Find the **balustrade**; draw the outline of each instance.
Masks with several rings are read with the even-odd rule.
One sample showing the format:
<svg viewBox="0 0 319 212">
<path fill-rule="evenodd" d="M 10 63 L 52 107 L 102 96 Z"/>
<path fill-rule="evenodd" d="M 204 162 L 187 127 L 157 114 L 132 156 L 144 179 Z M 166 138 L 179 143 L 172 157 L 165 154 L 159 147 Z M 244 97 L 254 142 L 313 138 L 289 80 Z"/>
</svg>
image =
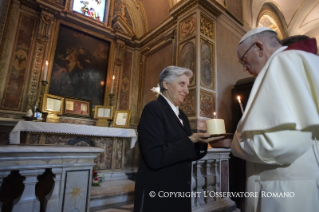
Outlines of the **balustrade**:
<svg viewBox="0 0 319 212">
<path fill-rule="evenodd" d="M 193 161 L 192 188 L 193 193 L 192 202 L 192 211 L 195 212 L 217 211 L 220 212 L 225 211 L 229 212 L 236 211 L 236 205 L 230 198 L 226 197 L 219 197 L 218 193 L 223 192 L 229 192 L 229 175 L 228 164 L 230 149 L 214 148 L 213 149 L 209 149 L 207 155 L 203 158 L 197 161 Z"/>
<path fill-rule="evenodd" d="M 81 211 L 89 211 L 90 201 L 90 195 L 92 176 L 92 169 L 95 164 L 94 160 L 103 150 L 102 148 L 86 147 L 55 146 L 35 145 L 7 145 L 0 147 L 0 211 L 27 212 L 44 211 L 48 212 L 65 211 L 70 211 L 75 208 Z"/>
</svg>

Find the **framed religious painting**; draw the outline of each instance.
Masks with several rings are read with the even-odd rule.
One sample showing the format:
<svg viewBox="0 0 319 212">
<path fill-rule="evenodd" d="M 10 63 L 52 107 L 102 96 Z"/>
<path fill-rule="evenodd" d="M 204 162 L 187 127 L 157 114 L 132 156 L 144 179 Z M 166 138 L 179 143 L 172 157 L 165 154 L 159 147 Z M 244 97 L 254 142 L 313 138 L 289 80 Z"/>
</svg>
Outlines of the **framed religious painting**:
<svg viewBox="0 0 319 212">
<path fill-rule="evenodd" d="M 112 127 L 125 128 L 127 128 L 129 125 L 130 120 L 131 112 L 130 110 L 116 110 L 114 115 L 113 124 L 112 122 Z"/>
<path fill-rule="evenodd" d="M 64 97 L 57 96 L 45 93 L 43 96 L 42 102 L 41 105 L 41 110 L 42 112 L 53 113 L 57 115 L 62 115 L 64 106 L 63 104 L 64 100 Z"/>
<path fill-rule="evenodd" d="M 48 93 L 55 95 L 88 100 L 94 105 L 104 105 L 104 99 L 109 56 L 109 51 L 111 43 L 107 40 L 101 39 L 104 37 L 95 37 L 99 35 L 89 31 L 82 32 L 83 28 L 78 27 L 75 29 L 61 23 L 54 39 L 56 40 L 56 46 L 53 50 L 52 55 L 53 59 L 50 63 L 49 69 L 52 67 L 51 71 L 49 70 L 49 89 Z"/>
<path fill-rule="evenodd" d="M 91 105 L 90 101 L 78 99 L 71 98 L 65 97 L 64 102 L 64 110 L 63 114 L 65 115 L 78 116 L 86 117 L 90 117 Z"/>
</svg>

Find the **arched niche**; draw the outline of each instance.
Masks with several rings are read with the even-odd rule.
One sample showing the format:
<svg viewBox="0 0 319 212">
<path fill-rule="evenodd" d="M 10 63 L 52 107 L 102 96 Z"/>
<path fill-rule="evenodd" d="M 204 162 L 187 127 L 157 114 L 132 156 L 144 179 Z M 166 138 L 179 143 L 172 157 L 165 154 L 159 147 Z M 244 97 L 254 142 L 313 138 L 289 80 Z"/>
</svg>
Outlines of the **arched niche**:
<svg viewBox="0 0 319 212">
<path fill-rule="evenodd" d="M 264 5 L 263 6 L 258 16 L 257 22 L 257 26 L 255 27 L 267 27 L 272 29 L 277 32 L 278 36 L 278 37 L 280 40 L 286 37 L 287 36 L 286 29 L 285 30 L 283 23 L 282 25 L 283 16 L 278 8 L 274 5 L 268 4 L 268 3 Z"/>
<path fill-rule="evenodd" d="M 148 30 L 147 21 L 144 10 L 143 6 L 137 1 L 125 0 L 122 1 L 125 3 L 127 11 L 129 12 L 129 15 L 131 18 L 133 26 L 133 30 L 136 36 L 139 37 L 143 36 Z"/>
</svg>

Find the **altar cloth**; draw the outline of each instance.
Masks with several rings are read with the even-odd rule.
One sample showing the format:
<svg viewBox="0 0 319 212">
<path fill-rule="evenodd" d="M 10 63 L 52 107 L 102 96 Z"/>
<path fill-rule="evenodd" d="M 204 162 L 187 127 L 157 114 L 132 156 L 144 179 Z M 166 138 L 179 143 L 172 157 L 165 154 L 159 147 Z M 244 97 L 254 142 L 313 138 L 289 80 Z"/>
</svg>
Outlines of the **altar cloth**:
<svg viewBox="0 0 319 212">
<path fill-rule="evenodd" d="M 130 148 L 134 148 L 137 138 L 136 133 L 134 129 L 125 129 L 121 128 L 103 127 L 97 126 L 81 125 L 62 123 L 53 123 L 41 122 L 23 121 L 19 121 L 10 133 L 10 144 L 20 144 L 20 132 L 27 132 L 50 133 L 55 133 L 68 134 L 81 135 L 96 136 L 119 137 L 131 137 L 131 143 Z"/>
</svg>

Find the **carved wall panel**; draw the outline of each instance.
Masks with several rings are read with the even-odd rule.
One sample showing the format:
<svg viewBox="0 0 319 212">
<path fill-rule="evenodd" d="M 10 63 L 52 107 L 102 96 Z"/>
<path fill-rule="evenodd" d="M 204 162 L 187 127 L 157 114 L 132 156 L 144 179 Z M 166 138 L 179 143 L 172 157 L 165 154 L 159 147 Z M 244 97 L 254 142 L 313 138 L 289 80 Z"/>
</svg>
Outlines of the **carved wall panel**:
<svg viewBox="0 0 319 212">
<path fill-rule="evenodd" d="M 8 74 L 4 93 L 3 98 L 1 104 L 1 109 L 21 110 L 22 100 L 23 94 L 29 71 L 29 64 L 31 60 L 32 44 L 34 37 L 36 25 L 37 20 L 33 17 L 27 15 L 22 12 L 20 15 L 16 39 L 11 58 L 11 62 Z"/>
<path fill-rule="evenodd" d="M 131 77 L 132 65 L 133 61 L 132 58 L 133 54 L 130 52 L 126 51 L 124 54 L 123 59 L 123 69 L 121 79 L 120 78 L 121 82 L 119 93 L 119 98 L 118 109 L 124 110 L 128 110 L 130 109 L 130 105 Z"/>
<path fill-rule="evenodd" d="M 189 117 L 196 116 L 196 90 L 195 88 L 190 90 L 189 89 L 189 93 L 186 98 L 185 98 L 183 103 L 180 107 L 181 110 Z"/>
<path fill-rule="evenodd" d="M 181 45 L 180 44 L 179 59 L 179 63 L 178 63 L 180 67 L 184 67 L 188 68 L 193 71 L 193 76 L 190 80 L 190 87 L 196 85 L 196 56 L 195 39 L 193 39 Z"/>
<path fill-rule="evenodd" d="M 192 35 L 196 34 L 196 15 L 193 15 L 180 22 L 179 27 L 179 40 L 181 41 Z"/>
<path fill-rule="evenodd" d="M 216 97 L 215 93 L 208 92 L 204 90 L 200 90 L 200 116 L 209 118 L 213 118 L 213 113 L 215 110 L 215 105 Z"/>
<path fill-rule="evenodd" d="M 200 81 L 202 86 L 211 89 L 215 90 L 215 51 L 214 44 L 203 40 L 201 38 L 201 58 L 200 65 L 201 69 L 200 74 L 201 76 Z"/>
<path fill-rule="evenodd" d="M 213 40 L 215 40 L 215 22 L 211 20 L 207 17 L 205 15 L 201 14 L 200 21 L 200 33 Z"/>
</svg>

